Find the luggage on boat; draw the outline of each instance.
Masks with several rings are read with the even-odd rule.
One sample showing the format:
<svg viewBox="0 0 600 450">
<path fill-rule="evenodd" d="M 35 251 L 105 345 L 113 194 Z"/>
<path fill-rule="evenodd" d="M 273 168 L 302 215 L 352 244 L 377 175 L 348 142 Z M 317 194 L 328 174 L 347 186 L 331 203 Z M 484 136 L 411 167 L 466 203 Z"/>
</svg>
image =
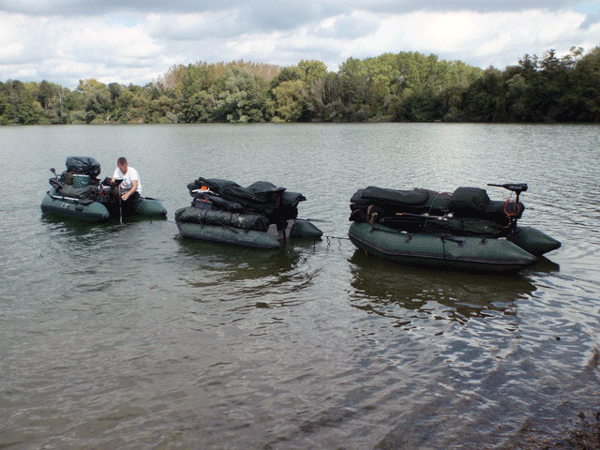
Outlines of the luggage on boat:
<svg viewBox="0 0 600 450">
<path fill-rule="evenodd" d="M 441 193 L 424 189 L 403 190 L 387 189 L 371 186 L 364 189 L 360 189 L 351 197 L 351 221 L 359 221 L 386 220 L 389 227 L 403 229 L 403 225 L 409 226 L 418 224 L 426 230 L 427 226 L 435 227 L 428 217 L 442 217 L 447 220 L 454 219 L 452 223 L 446 224 L 446 228 L 456 228 L 456 232 L 476 233 L 480 227 L 479 223 L 471 227 L 468 220 L 461 219 L 471 219 L 471 223 L 476 219 L 492 222 L 505 229 L 515 220 L 521 217 L 525 208 L 523 204 L 517 201 L 491 201 L 485 189 L 466 187 L 457 188 L 453 193 Z M 495 228 L 493 224 L 488 226 Z"/>
<path fill-rule="evenodd" d="M 484 270 L 501 271 L 519 269 L 532 264 L 536 257 L 560 247 L 560 242 L 532 227 L 518 227 L 517 223 L 526 208 L 519 200 L 520 193 L 527 190 L 527 184 L 507 184 L 503 185 L 491 185 L 505 188 L 516 194 L 516 198 L 503 201 L 492 201 L 484 188 L 460 187 L 451 193 L 441 193 L 425 189 L 401 190 L 383 188 L 372 186 L 359 190 L 352 196 L 350 221 L 354 222 L 349 231 L 350 238 L 357 247 L 382 258 L 402 262 L 435 265 L 445 265 L 449 267 L 473 269 L 479 266 Z M 460 243 L 450 258 L 447 252 L 448 245 L 441 246 L 439 241 Z M 482 245 L 492 241 L 501 242 L 493 245 Z M 358 226 L 365 223 L 372 226 Z M 523 257 L 524 252 L 531 257 Z"/>
<path fill-rule="evenodd" d="M 229 180 L 214 178 L 209 179 L 201 177 L 186 186 L 192 198 L 191 206 L 177 210 L 175 214 L 175 219 L 183 238 L 201 240 L 254 248 L 277 248 L 281 246 L 281 242 L 288 238 L 319 238 L 323 233 L 309 221 L 298 219 L 298 204 L 306 199 L 302 194 L 288 191 L 284 188 L 265 181 L 258 181 L 246 187 Z"/>
<path fill-rule="evenodd" d="M 70 172 L 74 174 L 88 175 L 88 176 L 96 178 L 100 174 L 101 170 L 101 165 L 94 158 L 88 157 L 76 156 L 72 156 L 66 158 L 66 172 Z"/>
<path fill-rule="evenodd" d="M 212 201 L 216 209 L 260 214 L 266 216 L 271 223 L 296 218 L 298 213 L 298 204 L 306 199 L 301 193 L 288 192 L 286 188 L 278 187 L 267 181 L 258 181 L 245 188 L 230 180 L 199 178 L 188 185 L 191 197 L 198 199 Z"/>
<path fill-rule="evenodd" d="M 102 182 L 97 178 L 101 171 L 101 166 L 94 158 L 88 157 L 71 156 L 66 159 L 66 170 L 58 175 L 55 170 L 51 169 L 55 176 L 48 180 L 52 188 L 47 192 L 42 201 L 41 208 L 44 213 L 74 218 L 91 222 L 99 222 L 114 218 L 130 217 L 134 216 L 139 217 L 166 218 L 167 211 L 158 200 L 147 197 L 141 197 L 120 203 L 118 186 L 108 186 L 110 178 L 107 178 Z"/>
<path fill-rule="evenodd" d="M 225 226 L 237 228 L 245 230 L 267 231 L 269 226 L 268 219 L 264 216 L 257 214 L 250 214 L 236 213 L 225 211 L 202 209 L 192 207 L 190 208 L 183 208 L 176 211 L 175 220 L 181 222 L 204 224 L 208 225 Z"/>
</svg>

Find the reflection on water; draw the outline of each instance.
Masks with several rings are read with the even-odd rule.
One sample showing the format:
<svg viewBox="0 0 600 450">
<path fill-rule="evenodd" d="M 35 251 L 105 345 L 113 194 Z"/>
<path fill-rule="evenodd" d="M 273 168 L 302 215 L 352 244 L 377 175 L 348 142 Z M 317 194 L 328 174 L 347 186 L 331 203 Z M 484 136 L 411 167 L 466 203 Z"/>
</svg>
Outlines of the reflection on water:
<svg viewBox="0 0 600 450">
<path fill-rule="evenodd" d="M 260 250 L 240 248 L 205 242 L 196 242 L 178 238 L 180 253 L 184 256 L 193 260 L 202 270 L 216 273 L 223 277 L 223 281 L 230 281 L 234 282 L 239 280 L 256 279 L 271 277 L 277 278 L 297 267 L 301 262 L 301 253 L 289 248 L 264 251 Z"/>
<path fill-rule="evenodd" d="M 116 221 L 94 224 L 73 219 L 42 215 L 40 220 L 46 231 L 47 247 L 56 257 L 56 253 L 65 253 L 67 266 L 72 264 L 74 259 L 80 262 L 75 266 L 78 271 L 88 269 L 95 263 L 110 260 L 111 254 L 115 261 L 119 258 L 118 250 L 115 246 L 115 239 L 123 238 L 135 226 L 135 222 L 126 222 L 120 223 Z"/>
<path fill-rule="evenodd" d="M 490 315 L 491 310 L 508 315 L 516 315 L 516 302 L 535 291 L 537 287 L 521 275 L 471 275 L 453 272 L 416 269 L 374 259 L 357 249 L 350 260 L 353 286 L 356 292 L 352 300 L 352 305 L 369 313 L 395 319 L 397 325 L 406 328 L 414 327 L 416 322 L 423 320 L 442 319 L 464 323 L 471 317 Z"/>
<path fill-rule="evenodd" d="M 110 225 L 107 223 L 96 223 L 83 221 L 73 218 L 42 214 L 40 220 L 42 223 L 50 233 L 54 233 L 85 238 L 101 237 L 106 235 L 106 231 L 109 230 Z"/>
<path fill-rule="evenodd" d="M 198 301 L 238 301 L 259 307 L 290 306 L 299 302 L 300 298 L 296 294 L 312 285 L 312 280 L 318 274 L 306 266 L 305 252 L 314 252 L 314 244 L 288 244 L 277 250 L 259 250 L 226 246 L 208 242 L 198 242 L 178 238 L 179 253 L 193 263 L 197 270 L 190 271 L 185 283 L 196 291 L 201 292 L 201 296 L 194 299 Z M 227 289 L 222 288 L 227 284 Z"/>
<path fill-rule="evenodd" d="M 453 125 L 447 124 L 263 125 L 251 126 L 46 127 L 0 127 L 4 151 L 0 156 L 6 175 L 0 182 L 6 192 L 26 179 L 18 196 L 6 196 L 2 204 L 0 268 L 0 448 L 120 449 L 159 448 L 277 449 L 496 448 L 524 427 L 550 433 L 576 415 L 578 406 L 596 405 L 600 374 L 598 364 L 600 305 L 598 265 L 597 189 L 598 127 Z M 126 148 L 152 194 L 160 197 L 170 212 L 190 203 L 185 184 L 201 175 L 233 179 L 245 185 L 260 179 L 273 180 L 305 195 L 300 215 L 322 220 L 324 234 L 341 239 L 291 244 L 280 250 L 263 252 L 181 240 L 173 220 L 111 222 L 93 226 L 41 216 L 39 205 L 48 184 L 47 169 L 82 149 L 82 143 L 101 161 L 113 161 Z M 533 226 L 562 241 L 563 246 L 518 275 L 472 275 L 407 268 L 363 255 L 347 240 L 349 200 L 357 188 L 370 184 L 403 189 L 423 187 L 444 191 L 463 186 L 512 181 L 530 183 L 522 225 Z M 21 165 L 25 153 L 31 164 Z"/>
</svg>

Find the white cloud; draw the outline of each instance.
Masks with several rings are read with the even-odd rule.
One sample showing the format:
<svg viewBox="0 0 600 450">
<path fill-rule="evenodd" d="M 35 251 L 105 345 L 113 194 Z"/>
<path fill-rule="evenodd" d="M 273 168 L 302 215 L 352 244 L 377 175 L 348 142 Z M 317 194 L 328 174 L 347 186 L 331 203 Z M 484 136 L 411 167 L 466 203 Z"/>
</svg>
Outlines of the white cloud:
<svg viewBox="0 0 600 450">
<path fill-rule="evenodd" d="M 147 32 L 156 39 L 180 41 L 194 41 L 211 38 L 215 39 L 222 38 L 229 38 L 237 36 L 247 31 L 247 26 L 239 9 L 232 9 L 234 10 L 200 13 L 178 14 L 152 14 L 148 16 L 146 20 L 147 26 Z"/>
<path fill-rule="evenodd" d="M 22 53 L 24 47 L 21 42 L 11 41 L 6 40 L 0 48 L 0 61 L 17 61 Z"/>
<path fill-rule="evenodd" d="M 372 51 L 381 50 L 382 45 L 392 51 L 413 50 L 425 53 L 434 53 L 445 59 L 458 59 L 470 64 L 484 68 L 490 65 L 503 69 L 507 65 L 514 65 L 526 53 L 540 55 L 551 48 L 566 52 L 574 45 L 579 45 L 585 35 L 593 35 L 578 27 L 585 19 L 585 15 L 572 11 L 525 10 L 521 12 L 508 12 L 478 13 L 470 11 L 462 11 L 442 13 L 417 12 L 388 18 L 382 21 L 382 25 L 373 41 L 378 44 Z"/>
<path fill-rule="evenodd" d="M 284 4 L 234 0 L 219 2 L 197 1 L 164 2 L 149 0 L 135 10 L 134 3 L 107 1 L 94 2 L 92 11 L 86 11 L 87 3 L 76 0 L 25 0 L 18 2 L 0 0 L 0 80 L 40 81 L 44 79 L 72 88 L 77 86 L 80 79 L 93 77 L 105 82 L 147 84 L 176 64 L 243 60 L 289 66 L 305 59 L 320 60 L 333 70 L 350 57 L 359 58 L 374 57 L 384 53 L 406 51 L 437 54 L 440 59 L 455 59 L 484 68 L 492 65 L 500 69 L 515 64 L 525 54 L 541 54 L 550 49 L 565 53 L 573 46 L 582 46 L 587 52 L 599 44 L 600 25 L 594 18 L 595 10 L 589 2 L 584 5 L 587 12 L 568 7 L 569 1 L 557 0 L 544 3 L 544 8 L 526 7 L 540 2 L 502 3 L 498 0 L 470 4 L 468 0 L 458 0 L 452 11 L 446 2 L 440 3 L 430 0 L 423 3 L 375 0 L 368 2 L 333 0 L 318 2 L 295 1 Z M 427 9 L 415 9 L 415 4 Z M 9 11 L 19 9 L 28 13 Z"/>
</svg>

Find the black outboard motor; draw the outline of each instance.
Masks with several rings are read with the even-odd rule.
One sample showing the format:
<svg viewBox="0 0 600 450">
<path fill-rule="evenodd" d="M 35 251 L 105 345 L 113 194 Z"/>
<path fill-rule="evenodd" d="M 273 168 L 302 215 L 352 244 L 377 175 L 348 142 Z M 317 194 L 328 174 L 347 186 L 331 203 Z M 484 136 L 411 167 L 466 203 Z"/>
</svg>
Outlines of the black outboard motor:
<svg viewBox="0 0 600 450">
<path fill-rule="evenodd" d="M 516 200 L 518 203 L 520 193 L 528 190 L 528 185 L 525 183 L 516 183 L 496 184 L 488 183 L 488 186 L 501 187 L 511 191 L 515 192 L 517 196 L 517 200 Z"/>
<path fill-rule="evenodd" d="M 501 187 L 515 192 L 518 193 L 522 192 L 527 191 L 528 187 L 529 186 L 525 183 L 516 183 L 496 184 L 488 183 L 488 186 Z"/>
<path fill-rule="evenodd" d="M 498 184 L 488 183 L 488 186 L 501 187 L 516 193 L 516 199 L 515 201 L 516 205 L 519 205 L 519 199 L 521 192 L 524 192 L 528 190 L 528 185 L 525 183 L 514 183 Z M 512 217 L 511 220 L 511 231 L 514 231 L 517 225 L 517 217 Z"/>
<path fill-rule="evenodd" d="M 55 168 L 50 168 L 50 171 L 53 173 L 54 177 L 49 179 L 49 182 L 51 186 L 55 189 L 57 193 L 59 193 L 61 189 L 65 185 L 64 181 L 61 180 L 56 172 Z"/>
</svg>

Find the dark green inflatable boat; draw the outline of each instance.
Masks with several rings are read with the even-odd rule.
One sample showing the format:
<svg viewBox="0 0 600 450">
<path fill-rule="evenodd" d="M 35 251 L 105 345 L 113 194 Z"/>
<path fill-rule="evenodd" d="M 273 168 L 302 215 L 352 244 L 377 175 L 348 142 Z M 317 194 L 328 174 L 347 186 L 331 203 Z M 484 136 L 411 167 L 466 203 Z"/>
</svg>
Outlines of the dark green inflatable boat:
<svg viewBox="0 0 600 450">
<path fill-rule="evenodd" d="M 232 181 L 220 179 L 208 179 L 200 178 L 187 186 L 193 199 L 191 205 L 176 211 L 175 220 L 183 238 L 258 249 L 275 249 L 281 247 L 286 240 L 292 238 L 320 238 L 323 232 L 309 221 L 297 218 L 299 202 L 307 200 L 302 194 L 291 192 L 264 181 L 257 182 L 245 188 Z"/>
<path fill-rule="evenodd" d="M 124 202 L 120 205 L 118 200 L 111 199 L 106 196 L 90 196 L 81 197 L 77 194 L 66 193 L 53 188 L 46 193 L 41 204 L 41 210 L 45 214 L 68 217 L 90 222 L 100 222 L 115 219 L 133 217 L 141 217 L 159 219 L 166 219 L 167 211 L 158 200 L 146 197 L 140 197 L 128 203 Z"/>
<path fill-rule="evenodd" d="M 516 193 L 516 198 L 503 201 L 491 201 L 485 189 L 465 187 L 458 188 L 452 193 L 440 193 L 424 189 L 404 190 L 385 189 L 373 186 L 358 190 L 352 197 L 350 220 L 354 222 L 350 227 L 349 237 L 356 246 L 368 253 L 381 258 L 405 264 L 473 271 L 505 272 L 519 270 L 536 263 L 537 257 L 561 247 L 560 242 L 534 228 L 517 226 L 517 220 L 523 216 L 524 206 L 519 200 L 520 194 L 528 189 L 526 184 L 504 184 L 499 186 Z"/>
<path fill-rule="evenodd" d="M 147 197 L 140 197 L 125 202 L 119 201 L 118 192 L 118 186 L 108 186 L 108 178 L 101 182 L 96 178 L 100 172 L 100 164 L 91 157 L 68 157 L 66 165 L 68 169 L 59 176 L 54 169 L 50 169 L 55 175 L 49 180 L 51 188 L 45 195 L 41 204 L 41 210 L 45 214 L 67 217 L 89 222 L 101 222 L 109 220 L 130 217 L 166 218 L 167 211 L 158 200 Z"/>
</svg>

